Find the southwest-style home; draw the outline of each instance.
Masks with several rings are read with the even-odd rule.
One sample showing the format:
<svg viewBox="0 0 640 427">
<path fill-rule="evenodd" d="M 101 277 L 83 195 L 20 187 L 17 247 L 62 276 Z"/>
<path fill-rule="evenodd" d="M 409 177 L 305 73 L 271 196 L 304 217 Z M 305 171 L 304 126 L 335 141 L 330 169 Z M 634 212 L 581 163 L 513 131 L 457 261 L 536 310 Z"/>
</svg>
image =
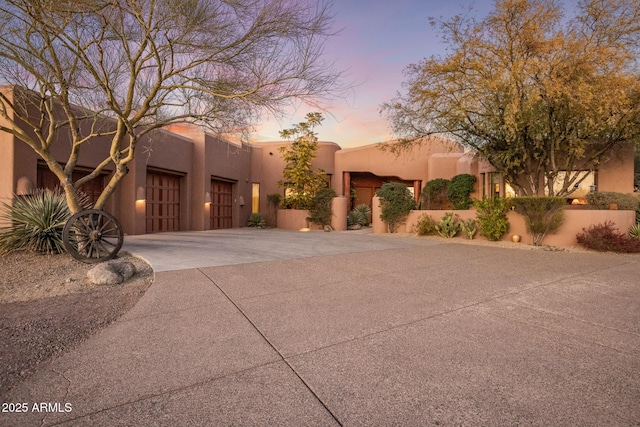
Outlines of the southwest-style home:
<svg viewBox="0 0 640 427">
<path fill-rule="evenodd" d="M 238 144 L 227 141 L 191 125 L 175 125 L 146 137 L 138 147 L 135 161 L 129 165 L 129 171 L 104 208 L 119 219 L 125 232 L 129 235 L 170 231 L 205 230 L 245 226 L 252 211 L 267 216 L 270 208 L 267 195 L 275 193 L 284 194 L 279 184 L 284 166 L 279 148 L 289 143 L 285 142 Z M 331 186 L 338 194 L 346 197 L 355 196 L 352 204 L 370 204 L 375 191 L 385 182 L 403 182 L 413 189 L 416 200 L 427 181 L 437 178 L 451 178 L 457 174 L 468 173 L 478 177 L 474 197 L 509 194 L 510 190 L 490 165 L 465 152 L 460 145 L 446 140 L 435 140 L 423 145 L 410 153 L 397 156 L 379 149 L 377 143 L 344 150 L 334 142 L 320 142 L 314 166 L 323 169 L 329 177 Z M 52 188 L 57 185 L 57 179 L 32 149 L 9 134 L 0 132 L 0 200 L 10 201 L 14 194 L 24 194 L 37 187 Z M 616 153 L 568 197 L 581 198 L 593 184 L 600 191 L 633 192 L 633 148 L 629 147 Z M 108 153 L 108 140 L 98 138 L 82 148 L 75 179 L 93 169 Z M 101 192 L 111 171 L 105 170 L 104 174 L 83 187 L 83 191 L 94 197 Z M 60 134 L 55 153 L 57 161 L 64 162 L 68 155 L 69 145 L 64 143 L 65 136 Z"/>
</svg>

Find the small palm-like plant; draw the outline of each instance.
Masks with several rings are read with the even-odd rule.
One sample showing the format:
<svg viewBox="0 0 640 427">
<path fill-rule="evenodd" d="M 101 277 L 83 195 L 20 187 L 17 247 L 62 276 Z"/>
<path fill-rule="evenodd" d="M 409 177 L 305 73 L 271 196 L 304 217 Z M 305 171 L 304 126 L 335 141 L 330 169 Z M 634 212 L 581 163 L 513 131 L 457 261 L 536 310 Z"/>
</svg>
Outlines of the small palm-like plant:
<svg viewBox="0 0 640 427">
<path fill-rule="evenodd" d="M 24 196 L 15 196 L 13 204 L 3 203 L 0 209 L 0 220 L 10 225 L 0 227 L 0 253 L 6 253 L 14 251 L 23 250 L 53 254 L 65 252 L 62 236 L 63 227 L 71 215 L 63 192 L 59 190 L 37 189 L 34 193 Z"/>
<path fill-rule="evenodd" d="M 259 213 L 252 213 L 249 218 L 247 226 L 250 227 L 260 228 L 264 228 L 266 227 L 266 223 L 261 214 Z"/>
<path fill-rule="evenodd" d="M 371 214 L 371 210 L 369 206 L 365 204 L 359 204 L 352 210 L 348 214 L 348 225 L 353 225 L 368 226 L 370 223 Z"/>
<path fill-rule="evenodd" d="M 635 225 L 631 226 L 631 227 L 628 232 L 631 237 L 638 239 L 640 239 L 640 223 L 636 223 Z"/>
</svg>

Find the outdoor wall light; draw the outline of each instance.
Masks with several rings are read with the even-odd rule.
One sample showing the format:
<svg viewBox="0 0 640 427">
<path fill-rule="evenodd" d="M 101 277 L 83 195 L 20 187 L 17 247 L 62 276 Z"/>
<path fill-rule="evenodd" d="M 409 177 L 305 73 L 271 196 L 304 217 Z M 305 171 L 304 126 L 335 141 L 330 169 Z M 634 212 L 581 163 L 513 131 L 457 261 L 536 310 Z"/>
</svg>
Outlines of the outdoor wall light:
<svg viewBox="0 0 640 427">
<path fill-rule="evenodd" d="M 136 201 L 139 202 L 144 202 L 146 199 L 146 191 L 144 187 L 140 186 L 137 188 L 136 195 Z"/>
<path fill-rule="evenodd" d="M 591 193 L 594 193 L 596 190 L 597 186 L 595 184 L 591 184 L 589 187 Z"/>
<path fill-rule="evenodd" d="M 209 192 L 206 192 L 205 194 L 204 201 L 205 205 L 210 205 L 212 203 L 211 196 Z"/>
</svg>

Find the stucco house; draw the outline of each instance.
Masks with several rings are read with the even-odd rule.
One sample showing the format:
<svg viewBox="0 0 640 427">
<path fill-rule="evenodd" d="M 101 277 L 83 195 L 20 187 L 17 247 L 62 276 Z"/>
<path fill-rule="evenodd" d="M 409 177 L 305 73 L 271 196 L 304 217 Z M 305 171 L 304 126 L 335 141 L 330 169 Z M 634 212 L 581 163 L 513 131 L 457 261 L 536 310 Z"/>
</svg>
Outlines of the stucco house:
<svg viewBox="0 0 640 427">
<path fill-rule="evenodd" d="M 116 216 L 128 235 L 170 231 L 205 230 L 245 226 L 252 211 L 267 214 L 270 208 L 267 195 L 285 191 L 277 184 L 282 178 L 284 163 L 279 149 L 289 142 L 239 144 L 224 140 L 197 127 L 185 124 L 172 126 L 145 137 L 138 147 L 136 158 L 129 166 L 129 171 L 104 208 Z M 352 204 L 364 203 L 370 205 L 376 189 L 388 181 L 404 182 L 413 190 L 416 201 L 427 181 L 437 178 L 451 178 L 457 174 L 468 173 L 478 177 L 474 197 L 496 194 L 505 195 L 510 191 L 501 178 L 486 162 L 480 161 L 457 144 L 447 140 L 435 140 L 399 156 L 380 150 L 377 143 L 344 150 L 335 142 L 320 142 L 314 167 L 324 169 L 330 180 L 330 184 L 337 194 L 348 198 L 354 193 Z M 52 188 L 57 185 L 57 179 L 33 150 L 7 133 L 0 132 L 0 200 L 10 201 L 14 194 L 24 194 L 37 187 Z M 633 192 L 633 148 L 629 147 L 613 154 L 608 162 L 600 166 L 598 173 L 583 183 L 582 192 L 594 183 L 600 191 Z M 108 153 L 108 140 L 97 138 L 81 151 L 74 178 L 84 175 L 94 168 Z M 101 192 L 111 171 L 107 169 L 104 174 L 84 186 L 82 190 L 94 198 Z M 68 158 L 69 144 L 65 144 L 65 135 L 61 134 L 55 150 L 55 158 L 62 163 Z"/>
</svg>

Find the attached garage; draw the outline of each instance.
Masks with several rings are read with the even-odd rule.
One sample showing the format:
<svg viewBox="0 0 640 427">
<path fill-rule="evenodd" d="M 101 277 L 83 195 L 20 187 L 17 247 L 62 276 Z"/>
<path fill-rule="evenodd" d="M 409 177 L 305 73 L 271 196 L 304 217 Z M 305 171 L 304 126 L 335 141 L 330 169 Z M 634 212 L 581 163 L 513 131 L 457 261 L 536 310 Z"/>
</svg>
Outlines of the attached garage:
<svg viewBox="0 0 640 427">
<path fill-rule="evenodd" d="M 210 229 L 219 229 L 232 228 L 233 224 L 233 182 L 219 179 L 211 179 L 211 196 L 210 219 Z"/>
<path fill-rule="evenodd" d="M 162 171 L 148 170 L 146 184 L 146 233 L 159 232 L 180 231 L 180 188 L 183 175 Z"/>
</svg>

